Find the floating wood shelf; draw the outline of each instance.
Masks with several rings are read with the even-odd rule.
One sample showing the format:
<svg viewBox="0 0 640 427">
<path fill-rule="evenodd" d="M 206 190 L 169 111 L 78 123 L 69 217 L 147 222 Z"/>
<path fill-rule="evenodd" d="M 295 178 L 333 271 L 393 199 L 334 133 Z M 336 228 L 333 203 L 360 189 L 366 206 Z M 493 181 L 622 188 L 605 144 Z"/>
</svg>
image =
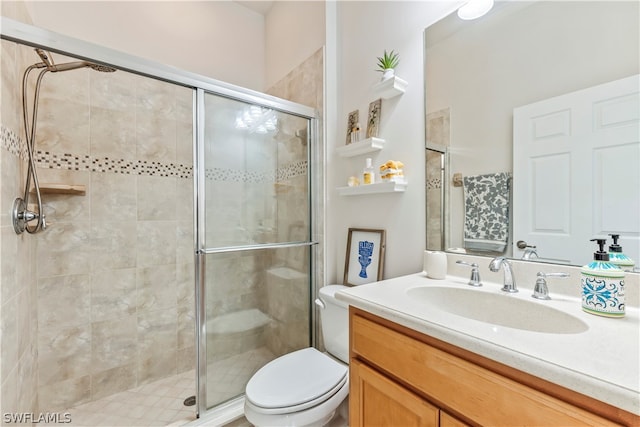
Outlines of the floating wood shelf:
<svg viewBox="0 0 640 427">
<path fill-rule="evenodd" d="M 82 196 L 86 195 L 86 185 L 75 185 L 61 184 L 47 183 L 43 183 L 39 185 L 41 194 L 57 194 L 78 195 Z"/>
<path fill-rule="evenodd" d="M 339 147 L 337 149 L 338 154 L 342 157 L 351 157 L 363 154 L 379 151 L 384 147 L 385 141 L 384 139 L 372 137 L 367 139 L 363 140 Z"/>
<path fill-rule="evenodd" d="M 379 98 L 388 99 L 398 96 L 404 93 L 408 85 L 408 82 L 396 76 L 394 76 L 378 83 L 373 86 L 372 90 L 374 94 L 375 98 Z"/>
<path fill-rule="evenodd" d="M 343 196 L 349 196 L 382 193 L 392 193 L 405 192 L 408 184 L 406 182 L 402 183 L 390 182 L 380 182 L 382 183 L 377 183 L 352 187 L 339 187 L 338 190 L 339 194 Z"/>
</svg>

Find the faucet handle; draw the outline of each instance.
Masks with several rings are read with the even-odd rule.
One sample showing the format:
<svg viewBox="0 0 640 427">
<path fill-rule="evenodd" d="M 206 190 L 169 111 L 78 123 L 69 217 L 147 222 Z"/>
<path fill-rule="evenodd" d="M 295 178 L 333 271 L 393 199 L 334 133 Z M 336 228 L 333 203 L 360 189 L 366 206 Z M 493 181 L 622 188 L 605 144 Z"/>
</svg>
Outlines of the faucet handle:
<svg viewBox="0 0 640 427">
<path fill-rule="evenodd" d="M 546 300 L 550 300 L 547 284 L 545 279 L 548 277 L 557 277 L 564 278 L 569 277 L 569 273 L 565 273 L 557 272 L 551 273 L 537 272 L 537 278 L 532 297 L 537 299 Z"/>
<path fill-rule="evenodd" d="M 470 279 L 468 283 L 468 285 L 476 287 L 478 287 L 482 286 L 482 285 L 479 272 L 479 267 L 477 263 L 469 263 L 461 260 L 457 260 L 456 263 L 461 265 L 465 265 L 471 267 L 471 274 Z"/>
</svg>

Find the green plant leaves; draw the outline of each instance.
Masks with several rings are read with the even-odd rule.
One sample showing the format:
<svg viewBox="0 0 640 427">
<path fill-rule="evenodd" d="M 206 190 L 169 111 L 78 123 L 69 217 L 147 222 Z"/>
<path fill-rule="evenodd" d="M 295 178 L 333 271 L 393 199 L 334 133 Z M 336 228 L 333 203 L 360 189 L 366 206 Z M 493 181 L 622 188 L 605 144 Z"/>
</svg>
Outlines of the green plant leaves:
<svg viewBox="0 0 640 427">
<path fill-rule="evenodd" d="M 385 50 L 382 57 L 377 57 L 378 62 L 377 63 L 378 69 L 376 71 L 382 72 L 387 69 L 395 68 L 399 62 L 399 54 L 394 52 L 392 49 L 389 53 Z"/>
</svg>

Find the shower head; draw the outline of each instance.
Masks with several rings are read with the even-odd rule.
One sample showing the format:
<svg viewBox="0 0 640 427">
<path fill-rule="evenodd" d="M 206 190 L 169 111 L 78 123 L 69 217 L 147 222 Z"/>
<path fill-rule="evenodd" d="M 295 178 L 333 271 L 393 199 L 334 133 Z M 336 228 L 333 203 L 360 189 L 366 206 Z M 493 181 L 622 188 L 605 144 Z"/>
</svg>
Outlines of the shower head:
<svg viewBox="0 0 640 427">
<path fill-rule="evenodd" d="M 93 63 L 88 63 L 88 67 L 96 71 L 101 72 L 105 72 L 109 73 L 114 72 L 117 70 L 115 68 L 104 65 Z"/>
<path fill-rule="evenodd" d="M 66 71 L 87 67 L 100 72 L 115 72 L 117 69 L 110 67 L 89 62 L 85 61 L 75 61 L 77 62 L 72 62 L 60 64 L 56 64 L 48 66 L 49 71 L 53 72 L 57 72 Z"/>
<path fill-rule="evenodd" d="M 88 67 L 96 71 L 103 72 L 114 72 L 117 70 L 114 68 L 86 61 L 79 61 L 60 64 L 56 64 L 51 61 L 47 55 L 43 50 L 39 49 L 35 49 L 37 54 L 39 55 L 42 60 L 42 63 L 34 65 L 39 68 L 45 67 L 51 72 L 56 72 L 67 71 L 85 67 Z"/>
<path fill-rule="evenodd" d="M 52 65 L 48 67 L 49 71 L 54 72 L 68 71 L 80 68 L 88 67 L 97 71 L 104 72 L 112 72 L 117 71 L 113 68 L 104 66 L 85 61 L 78 61 L 72 62 Z"/>
</svg>

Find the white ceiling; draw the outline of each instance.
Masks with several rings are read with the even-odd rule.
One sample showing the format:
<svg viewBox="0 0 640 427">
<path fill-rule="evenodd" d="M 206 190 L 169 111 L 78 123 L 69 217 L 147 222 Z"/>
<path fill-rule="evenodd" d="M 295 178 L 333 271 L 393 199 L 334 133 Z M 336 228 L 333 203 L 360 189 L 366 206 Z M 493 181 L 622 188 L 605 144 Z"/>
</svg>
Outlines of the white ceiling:
<svg viewBox="0 0 640 427">
<path fill-rule="evenodd" d="M 249 1 L 239 0 L 234 0 L 238 3 L 254 11 L 263 15 L 266 15 L 272 6 L 274 1 L 262 0 Z"/>
</svg>

